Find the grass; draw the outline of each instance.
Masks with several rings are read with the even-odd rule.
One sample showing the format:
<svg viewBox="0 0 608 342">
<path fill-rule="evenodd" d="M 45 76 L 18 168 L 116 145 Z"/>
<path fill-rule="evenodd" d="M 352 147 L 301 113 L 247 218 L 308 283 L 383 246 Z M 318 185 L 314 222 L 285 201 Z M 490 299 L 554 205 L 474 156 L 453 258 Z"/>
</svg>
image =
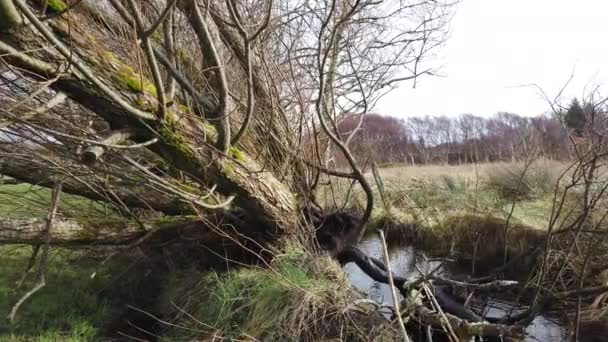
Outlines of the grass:
<svg viewBox="0 0 608 342">
<path fill-rule="evenodd" d="M 547 227 L 553 202 L 553 193 L 557 180 L 557 174 L 566 168 L 565 164 L 549 161 L 538 161 L 532 165 L 524 177 L 522 182 L 527 189 L 521 190 L 517 199 L 513 197 L 513 188 L 517 189 L 519 176 L 524 168 L 523 163 L 498 163 L 474 165 L 448 166 L 433 165 L 429 166 L 395 166 L 379 169 L 385 185 L 387 210 L 381 200 L 372 176 L 366 175 L 374 191 L 376 201 L 372 219 L 377 222 L 388 215 L 391 219 L 406 223 L 413 223 L 429 227 L 438 225 L 450 217 L 463 215 L 492 216 L 503 218 L 510 216 L 514 222 L 542 230 Z M 357 185 L 349 191 L 351 183 L 343 180 L 331 179 L 332 185 L 323 187 L 318 194 L 325 206 L 361 211 L 365 204 L 365 196 Z"/>
<path fill-rule="evenodd" d="M 27 300 L 20 308 L 12 324 L 6 318 L 15 302 L 35 285 L 37 276 L 37 265 L 19 289 L 16 286 L 25 269 L 31 254 L 31 247 L 12 245 L 0 245 L 0 334 L 0 341 L 20 342 L 25 341 L 99 341 L 105 332 L 106 326 L 122 308 L 123 303 L 115 302 L 107 297 L 100 296 L 100 292 L 111 286 L 111 270 L 115 271 L 123 266 L 117 265 L 100 267 L 98 258 L 91 258 L 91 254 L 87 252 L 51 248 L 48 260 L 46 285 Z M 51 190 L 43 187 L 25 184 L 1 184 L 0 189 L 0 218 L 17 218 L 46 217 L 50 206 Z M 116 214 L 104 204 L 77 196 L 62 193 L 59 214 L 64 217 L 84 218 L 107 218 Z M 95 277 L 90 276 L 95 273 Z"/>
<path fill-rule="evenodd" d="M 390 336 L 393 331 L 385 326 L 372 324 L 369 318 L 357 314 L 351 304 L 359 297 L 350 287 L 344 274 L 336 263 L 327 257 L 313 257 L 299 247 L 289 246 L 284 254 L 276 256 L 269 268 L 243 268 L 221 275 L 214 273 L 204 275 L 189 273 L 185 277 L 178 277 L 167 286 L 172 290 L 165 299 L 168 310 L 174 313 L 173 321 L 181 327 L 173 327 L 167 334 L 172 341 L 217 337 L 229 339 L 257 339 L 268 341 L 326 340 L 341 336 L 345 340 L 369 340 L 369 335 Z"/>
<path fill-rule="evenodd" d="M 79 260 L 79 254 L 60 250 L 53 251 L 49 256 L 50 261 L 47 273 L 46 286 L 29 298 L 20 308 L 12 324 L 5 318 L 16 301 L 35 284 L 36 273 L 31 274 L 20 289 L 15 288 L 27 264 L 31 248 L 18 246 L 0 246 L 0 313 L 4 316 L 0 320 L 0 341 L 90 341 L 98 341 L 105 325 L 112 317 L 115 311 L 110 302 L 99 298 L 98 291 L 108 285 L 110 277 L 107 273 L 99 272 L 95 263 Z M 95 278 L 90 275 L 98 271 Z"/>
<path fill-rule="evenodd" d="M 51 196 L 51 189 L 43 187 L 22 183 L 23 184 L 0 185 L 0 218 L 19 218 L 44 217 L 47 215 Z M 59 211 L 63 217 L 79 217 L 83 216 L 92 217 L 105 217 L 114 213 L 112 209 L 108 206 L 99 202 L 91 200 L 78 196 L 63 193 L 61 196 L 61 203 Z"/>
<path fill-rule="evenodd" d="M 503 199 L 513 201 L 517 201 L 534 199 L 549 193 L 556 187 L 558 175 L 547 167 L 549 166 L 539 163 L 529 165 L 519 164 L 514 164 L 507 167 L 494 166 L 487 171 L 487 186 L 492 189 Z"/>
</svg>

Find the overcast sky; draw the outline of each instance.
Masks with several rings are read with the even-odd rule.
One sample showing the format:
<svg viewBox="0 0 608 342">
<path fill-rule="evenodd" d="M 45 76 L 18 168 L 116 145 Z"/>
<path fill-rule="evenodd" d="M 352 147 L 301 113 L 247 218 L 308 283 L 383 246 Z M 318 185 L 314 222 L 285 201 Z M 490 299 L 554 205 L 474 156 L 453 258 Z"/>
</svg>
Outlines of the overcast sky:
<svg viewBox="0 0 608 342">
<path fill-rule="evenodd" d="M 376 111 L 382 114 L 403 117 L 423 115 L 456 115 L 467 113 L 487 116 L 500 111 L 506 111 L 528 116 L 537 115 L 547 111 L 548 107 L 535 88 L 520 85 L 535 83 L 539 85 L 549 94 L 555 95 L 574 71 L 574 77 L 567 89 L 566 97 L 578 96 L 584 93 L 584 88 L 599 84 L 608 90 L 608 0 L 464 0 L 458 7 L 451 25 L 451 34 L 445 46 L 438 52 L 440 56 L 436 63 L 445 77 L 426 77 L 419 80 L 415 90 L 411 84 L 403 84 L 379 102 Z"/>
</svg>

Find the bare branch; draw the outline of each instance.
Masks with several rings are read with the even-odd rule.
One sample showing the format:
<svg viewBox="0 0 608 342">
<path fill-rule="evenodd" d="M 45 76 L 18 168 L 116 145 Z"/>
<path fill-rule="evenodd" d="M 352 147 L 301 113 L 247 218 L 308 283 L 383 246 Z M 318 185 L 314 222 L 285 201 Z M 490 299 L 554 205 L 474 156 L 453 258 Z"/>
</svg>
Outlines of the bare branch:
<svg viewBox="0 0 608 342">
<path fill-rule="evenodd" d="M 60 198 L 61 188 L 61 181 L 58 181 L 53 189 L 50 210 L 45 222 L 44 238 L 42 248 L 42 252 L 40 257 L 39 266 L 38 280 L 35 286 L 20 299 L 17 302 L 12 308 L 8 318 L 12 323 L 18 310 L 25 301 L 39 290 L 46 285 L 46 266 L 51 239 L 53 226 Z"/>
</svg>

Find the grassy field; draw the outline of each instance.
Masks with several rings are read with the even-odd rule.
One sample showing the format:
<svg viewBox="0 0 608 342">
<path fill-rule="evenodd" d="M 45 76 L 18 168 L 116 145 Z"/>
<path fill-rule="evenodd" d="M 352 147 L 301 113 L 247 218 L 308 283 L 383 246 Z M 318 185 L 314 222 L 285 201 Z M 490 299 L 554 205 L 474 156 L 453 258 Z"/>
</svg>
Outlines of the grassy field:
<svg viewBox="0 0 608 342">
<path fill-rule="evenodd" d="M 532 163 L 527 169 L 524 163 L 509 163 L 469 164 L 457 166 L 440 165 L 418 166 L 393 166 L 381 168 L 380 173 L 386 192 L 386 204 L 391 214 L 399 215 L 403 220 L 433 225 L 450 216 L 463 214 L 490 215 L 501 217 L 510 217 L 514 222 L 540 229 L 546 228 L 550 218 L 554 195 L 559 175 L 567 169 L 568 164 L 543 160 Z M 363 210 L 365 196 L 358 187 L 350 188 L 351 182 L 332 179 L 332 185 L 323 187 L 318 194 L 321 202 L 336 208 L 348 208 L 358 211 Z M 378 218 L 387 214 L 372 175 L 369 171 L 366 175 L 375 192 L 376 203 L 373 217 Z"/>
</svg>

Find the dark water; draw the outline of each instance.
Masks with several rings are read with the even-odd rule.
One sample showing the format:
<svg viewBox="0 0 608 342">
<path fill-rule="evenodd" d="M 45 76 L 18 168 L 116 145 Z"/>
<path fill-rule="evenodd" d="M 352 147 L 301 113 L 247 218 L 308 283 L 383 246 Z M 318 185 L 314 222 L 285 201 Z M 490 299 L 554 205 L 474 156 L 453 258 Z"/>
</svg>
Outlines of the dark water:
<svg viewBox="0 0 608 342">
<path fill-rule="evenodd" d="M 389 241 L 390 268 L 395 274 L 406 277 L 419 277 L 418 267 L 422 272 L 427 273 L 439 266 L 442 273 L 441 264 L 436 261 L 429 261 L 422 253 L 418 252 L 411 246 L 391 246 Z M 351 281 L 356 288 L 366 293 L 369 298 L 384 306 L 392 306 L 394 302 L 388 285 L 374 281 L 365 274 L 353 263 L 348 263 L 345 269 Z M 525 341 L 566 341 L 567 331 L 560 323 L 542 315 L 535 318 L 533 322 L 525 329 L 528 335 Z M 382 244 L 376 236 L 366 236 L 358 247 L 367 254 L 382 260 Z M 487 313 L 490 317 L 495 316 L 499 317 L 504 315 L 507 311 L 516 310 L 511 304 L 497 301 L 489 301 L 490 308 Z M 397 293 L 400 301 L 402 296 Z"/>
</svg>

